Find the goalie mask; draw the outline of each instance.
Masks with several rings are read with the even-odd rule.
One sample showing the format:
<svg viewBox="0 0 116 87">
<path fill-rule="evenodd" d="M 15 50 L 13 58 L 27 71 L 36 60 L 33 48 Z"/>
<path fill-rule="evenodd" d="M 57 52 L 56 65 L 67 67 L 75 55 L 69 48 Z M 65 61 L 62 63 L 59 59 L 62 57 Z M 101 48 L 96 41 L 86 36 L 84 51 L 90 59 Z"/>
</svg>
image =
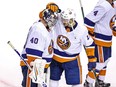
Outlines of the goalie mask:
<svg viewBox="0 0 116 87">
<path fill-rule="evenodd" d="M 49 9 L 53 11 L 54 12 L 60 13 L 61 11 L 62 10 L 58 8 L 60 7 L 56 4 L 52 2 L 51 2 L 46 5 L 46 9 Z"/>
<path fill-rule="evenodd" d="M 62 11 L 60 15 L 61 15 L 61 19 L 64 25 L 65 26 L 72 27 L 74 25 L 74 21 L 76 17 L 76 15 L 73 9 L 68 9 L 70 8 L 67 9 L 63 11 Z"/>
<path fill-rule="evenodd" d="M 49 27 L 53 27 L 56 23 L 58 18 L 57 13 L 52 11 L 53 10 L 47 9 L 46 9 L 41 12 L 40 13 L 40 18 L 42 18 L 48 26 Z"/>
</svg>

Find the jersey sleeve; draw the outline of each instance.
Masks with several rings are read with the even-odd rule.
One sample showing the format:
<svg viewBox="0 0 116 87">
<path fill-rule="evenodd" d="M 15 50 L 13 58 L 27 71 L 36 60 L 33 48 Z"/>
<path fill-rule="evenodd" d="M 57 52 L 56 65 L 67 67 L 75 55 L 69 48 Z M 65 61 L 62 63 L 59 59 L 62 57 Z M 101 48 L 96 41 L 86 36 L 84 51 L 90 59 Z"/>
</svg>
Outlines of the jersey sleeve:
<svg viewBox="0 0 116 87">
<path fill-rule="evenodd" d="M 39 32 L 36 28 L 38 27 L 34 26 L 33 25 L 32 29 L 29 34 L 27 40 L 25 47 L 26 51 L 26 55 L 27 55 L 29 61 L 31 61 L 35 59 L 36 58 L 42 58 L 43 51 L 45 46 L 45 39 L 42 35 L 41 32 Z"/>
<path fill-rule="evenodd" d="M 82 41 L 84 46 L 90 46 L 93 42 L 93 40 L 88 33 L 88 32 L 89 31 L 85 30 L 82 36 L 81 41 Z"/>
<path fill-rule="evenodd" d="M 93 11 L 90 12 L 84 19 L 84 23 L 88 30 L 90 35 L 93 36 L 94 36 L 94 29 L 95 23 L 102 19 L 103 16 L 105 15 L 106 11 L 104 7 L 99 5 L 100 6 L 96 6 Z"/>
<path fill-rule="evenodd" d="M 89 59 L 94 59 L 95 57 L 95 53 L 94 55 L 95 51 L 94 53 L 95 45 L 92 38 L 91 39 L 90 34 L 89 36 L 87 31 L 85 31 L 85 33 L 83 35 L 82 39 L 81 39 L 83 43 L 86 53 Z"/>
</svg>

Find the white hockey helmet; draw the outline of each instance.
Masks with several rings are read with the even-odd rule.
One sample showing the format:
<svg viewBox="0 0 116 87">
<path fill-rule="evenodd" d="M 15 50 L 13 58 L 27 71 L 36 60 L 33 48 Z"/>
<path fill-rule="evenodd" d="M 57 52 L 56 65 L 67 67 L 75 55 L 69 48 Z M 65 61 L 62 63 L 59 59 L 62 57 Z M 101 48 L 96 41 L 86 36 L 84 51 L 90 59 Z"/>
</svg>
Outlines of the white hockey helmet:
<svg viewBox="0 0 116 87">
<path fill-rule="evenodd" d="M 62 11 L 61 13 L 61 17 L 63 24 L 67 25 L 71 27 L 73 22 L 74 22 L 75 18 L 76 18 L 76 14 L 73 9 L 67 8 L 67 9 Z"/>
<path fill-rule="evenodd" d="M 58 17 L 57 13 L 52 11 L 53 10 L 48 9 L 44 9 L 41 13 L 40 11 L 39 17 L 43 19 L 49 27 L 51 27 L 55 25 L 57 21 Z"/>
</svg>

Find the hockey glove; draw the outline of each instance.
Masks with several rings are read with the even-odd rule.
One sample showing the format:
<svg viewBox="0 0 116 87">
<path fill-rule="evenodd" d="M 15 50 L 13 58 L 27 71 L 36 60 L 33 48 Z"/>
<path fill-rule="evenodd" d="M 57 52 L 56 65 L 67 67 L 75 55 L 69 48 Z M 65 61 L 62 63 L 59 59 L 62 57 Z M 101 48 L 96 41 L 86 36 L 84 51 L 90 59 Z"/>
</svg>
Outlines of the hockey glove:
<svg viewBox="0 0 116 87">
<path fill-rule="evenodd" d="M 116 36 L 116 26 L 113 26 L 112 31 L 114 36 Z"/>
<path fill-rule="evenodd" d="M 90 71 L 96 68 L 96 60 L 98 59 L 94 58 L 90 58 L 92 59 L 89 59 L 88 66 L 88 70 Z"/>
<path fill-rule="evenodd" d="M 94 33 L 89 31 L 88 32 L 90 36 L 94 37 Z"/>
<path fill-rule="evenodd" d="M 116 27 L 115 25 L 112 29 L 112 30 L 116 32 Z"/>
<path fill-rule="evenodd" d="M 49 63 L 47 64 L 46 64 L 44 69 L 44 73 L 47 73 L 48 69 L 50 65 Z"/>
</svg>

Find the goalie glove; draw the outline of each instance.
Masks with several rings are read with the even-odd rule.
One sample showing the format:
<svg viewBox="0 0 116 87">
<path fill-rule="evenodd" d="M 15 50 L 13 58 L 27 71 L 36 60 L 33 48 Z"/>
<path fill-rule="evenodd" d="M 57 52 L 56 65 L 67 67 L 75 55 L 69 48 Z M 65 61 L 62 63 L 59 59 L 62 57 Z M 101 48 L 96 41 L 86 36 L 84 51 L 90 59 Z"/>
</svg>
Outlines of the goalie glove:
<svg viewBox="0 0 116 87">
<path fill-rule="evenodd" d="M 45 65 L 44 72 L 45 73 L 47 74 L 48 69 L 50 65 L 50 63 L 49 63 Z"/>
<path fill-rule="evenodd" d="M 45 61 L 47 60 L 41 59 L 35 59 L 35 61 L 30 63 L 31 65 L 32 66 L 33 66 L 31 73 L 29 75 L 30 79 L 31 78 L 33 83 L 37 83 L 43 85 L 43 83 L 45 83 L 45 77 L 44 68 L 47 62 Z M 43 87 L 45 86 L 41 86 Z"/>
</svg>

